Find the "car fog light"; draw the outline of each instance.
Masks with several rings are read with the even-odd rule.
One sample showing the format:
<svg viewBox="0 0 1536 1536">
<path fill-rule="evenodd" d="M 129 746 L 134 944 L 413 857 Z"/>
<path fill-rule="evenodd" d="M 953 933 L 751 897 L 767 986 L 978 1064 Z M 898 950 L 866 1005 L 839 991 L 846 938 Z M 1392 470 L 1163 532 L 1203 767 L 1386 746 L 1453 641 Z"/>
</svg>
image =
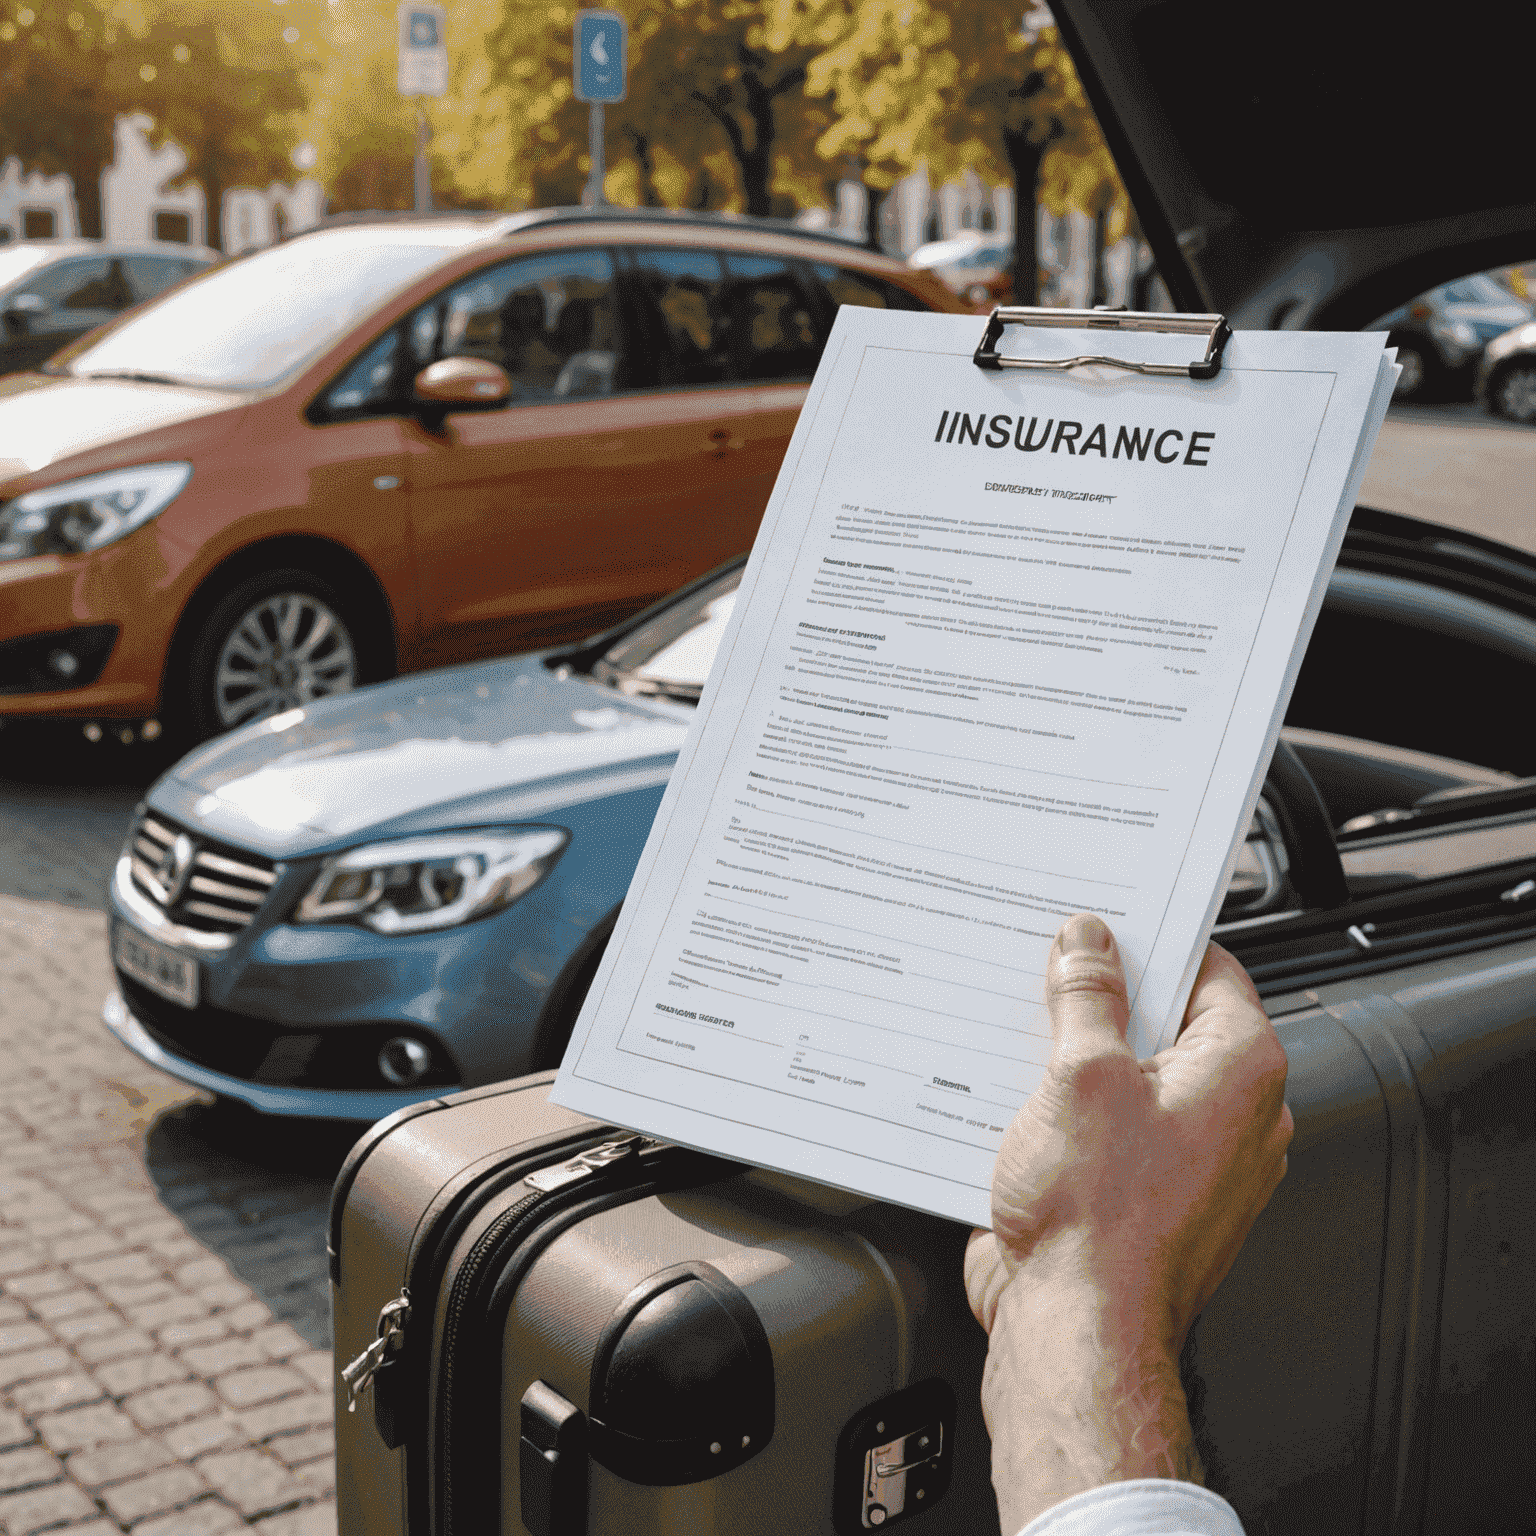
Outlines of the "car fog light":
<svg viewBox="0 0 1536 1536">
<path fill-rule="evenodd" d="M 432 1065 L 432 1054 L 424 1044 L 410 1037 L 395 1037 L 386 1042 L 378 1054 L 378 1067 L 381 1075 L 389 1082 L 397 1086 L 406 1087 L 418 1083 L 426 1076 Z"/>
<path fill-rule="evenodd" d="M 150 719 L 144 723 L 141 733 L 144 740 L 152 741 L 160 737 L 162 727 L 157 719 Z"/>
<path fill-rule="evenodd" d="M 59 649 L 52 652 L 48 658 L 49 667 L 60 676 L 66 678 L 74 676 L 79 671 L 79 660 L 68 650 Z"/>
<path fill-rule="evenodd" d="M 86 740 L 94 744 L 101 741 L 103 734 L 101 727 L 94 722 L 90 722 L 83 729 L 83 734 Z"/>
</svg>

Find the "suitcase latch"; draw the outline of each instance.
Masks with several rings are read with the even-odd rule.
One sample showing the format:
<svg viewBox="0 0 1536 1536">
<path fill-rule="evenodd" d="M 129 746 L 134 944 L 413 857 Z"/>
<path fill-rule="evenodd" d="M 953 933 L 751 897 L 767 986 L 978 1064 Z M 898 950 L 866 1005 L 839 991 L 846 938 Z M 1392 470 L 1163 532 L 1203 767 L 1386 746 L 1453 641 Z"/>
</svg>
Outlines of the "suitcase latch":
<svg viewBox="0 0 1536 1536">
<path fill-rule="evenodd" d="M 930 1378 L 871 1403 L 852 1418 L 839 1436 L 834 1472 L 832 1523 L 839 1536 L 861 1536 L 922 1514 L 943 1499 L 952 1479 L 957 1419 L 955 1392 L 942 1378 Z"/>
<path fill-rule="evenodd" d="M 918 1510 L 928 1495 L 927 1480 L 918 1474 L 940 1464 L 944 1451 L 943 1421 L 937 1421 L 872 1448 L 865 1455 L 863 1522 L 867 1528 L 879 1527 L 889 1519 L 907 1512 L 909 1502 Z"/>
<path fill-rule="evenodd" d="M 355 1412 L 358 1400 L 369 1390 L 378 1371 L 389 1362 L 389 1355 L 404 1342 L 404 1329 L 410 1320 L 411 1308 L 407 1291 L 402 1291 L 400 1296 L 386 1304 L 379 1315 L 377 1337 L 369 1346 L 342 1369 L 341 1377 L 348 1390 L 347 1412 Z"/>
</svg>

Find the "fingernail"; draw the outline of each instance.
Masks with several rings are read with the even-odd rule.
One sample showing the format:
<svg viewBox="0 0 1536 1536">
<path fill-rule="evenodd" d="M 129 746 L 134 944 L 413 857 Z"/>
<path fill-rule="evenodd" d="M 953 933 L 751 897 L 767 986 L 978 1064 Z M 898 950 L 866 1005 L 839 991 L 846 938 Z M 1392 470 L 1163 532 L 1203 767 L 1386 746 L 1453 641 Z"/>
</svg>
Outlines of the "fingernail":
<svg viewBox="0 0 1536 1536">
<path fill-rule="evenodd" d="M 1099 918 L 1090 914 L 1077 914 L 1067 920 L 1062 926 L 1058 935 L 1058 945 L 1064 955 L 1076 952 L 1103 953 L 1108 951 L 1112 942 L 1111 932 Z"/>
</svg>

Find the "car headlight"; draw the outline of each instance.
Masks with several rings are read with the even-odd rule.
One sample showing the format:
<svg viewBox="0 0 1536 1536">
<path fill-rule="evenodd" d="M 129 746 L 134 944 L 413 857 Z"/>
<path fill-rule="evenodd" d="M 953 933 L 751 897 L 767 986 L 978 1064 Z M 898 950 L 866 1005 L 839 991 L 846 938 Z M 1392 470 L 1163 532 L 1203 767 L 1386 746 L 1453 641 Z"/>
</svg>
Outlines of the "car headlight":
<svg viewBox="0 0 1536 1536">
<path fill-rule="evenodd" d="M 1469 350 L 1477 347 L 1480 342 L 1479 334 L 1473 325 L 1466 321 L 1459 320 L 1441 320 L 1431 326 L 1431 330 L 1444 345 Z"/>
<path fill-rule="evenodd" d="M 27 493 L 0 506 L 0 562 L 48 554 L 77 554 L 98 549 L 122 538 L 161 512 L 187 484 L 193 470 L 190 463 L 161 463 L 114 471 L 63 483 Z"/>
<path fill-rule="evenodd" d="M 296 909 L 293 920 L 298 923 L 357 923 L 383 935 L 441 930 L 504 910 L 545 877 L 566 845 L 569 833 L 557 828 L 471 830 L 422 836 L 362 847 L 328 860 Z"/>
</svg>

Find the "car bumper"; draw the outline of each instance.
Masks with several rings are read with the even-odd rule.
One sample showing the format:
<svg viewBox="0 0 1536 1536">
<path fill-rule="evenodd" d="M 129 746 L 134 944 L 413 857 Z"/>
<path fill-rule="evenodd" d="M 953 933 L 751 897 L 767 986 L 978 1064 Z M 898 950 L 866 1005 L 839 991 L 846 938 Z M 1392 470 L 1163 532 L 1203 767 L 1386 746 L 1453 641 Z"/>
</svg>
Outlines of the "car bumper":
<svg viewBox="0 0 1536 1536">
<path fill-rule="evenodd" d="M 457 1089 L 424 1088 L 417 1090 L 382 1091 L 306 1088 L 258 1083 L 191 1063 L 163 1048 L 134 1016 L 118 991 L 107 997 L 102 1012 L 103 1022 L 116 1038 L 143 1061 L 192 1086 L 244 1104 L 261 1113 L 287 1117 L 372 1122 L 405 1107 Z"/>
<path fill-rule="evenodd" d="M 293 926 L 259 914 L 245 932 L 217 935 L 188 930 L 172 922 L 135 888 L 126 856 L 117 865 L 109 895 L 109 937 L 115 964 L 120 927 L 168 948 L 198 968 L 197 1001 L 192 1009 L 157 996 L 118 967 L 119 994 L 156 1053 L 154 1060 L 188 1081 L 252 1104 L 290 1093 L 328 1105 L 339 1094 L 361 1094 L 361 1103 L 388 1107 L 530 1071 L 536 1028 L 553 983 L 585 935 L 543 891 L 496 916 L 439 933 L 383 937 L 346 925 Z M 379 1073 L 376 1060 L 384 1042 L 401 1035 L 426 1045 L 435 1059 L 429 1076 L 396 1094 Z M 312 860 L 281 867 L 265 912 L 289 910 L 314 876 Z M 319 1107 L 304 1114 L 340 1113 Z"/>
<path fill-rule="evenodd" d="M 16 653 L 16 677 L 0 677 L 0 717 L 142 719 L 158 711 L 161 671 L 181 597 L 166 586 L 166 565 L 150 529 L 141 529 L 118 544 L 84 556 L 44 555 L 0 564 L 0 651 Z M 71 636 L 102 628 L 116 630 L 110 650 L 88 684 L 73 687 L 67 678 L 48 679 L 45 687 L 26 686 L 33 640 L 48 636 L 67 650 Z M 82 653 L 81 662 L 92 667 L 94 659 Z"/>
</svg>

